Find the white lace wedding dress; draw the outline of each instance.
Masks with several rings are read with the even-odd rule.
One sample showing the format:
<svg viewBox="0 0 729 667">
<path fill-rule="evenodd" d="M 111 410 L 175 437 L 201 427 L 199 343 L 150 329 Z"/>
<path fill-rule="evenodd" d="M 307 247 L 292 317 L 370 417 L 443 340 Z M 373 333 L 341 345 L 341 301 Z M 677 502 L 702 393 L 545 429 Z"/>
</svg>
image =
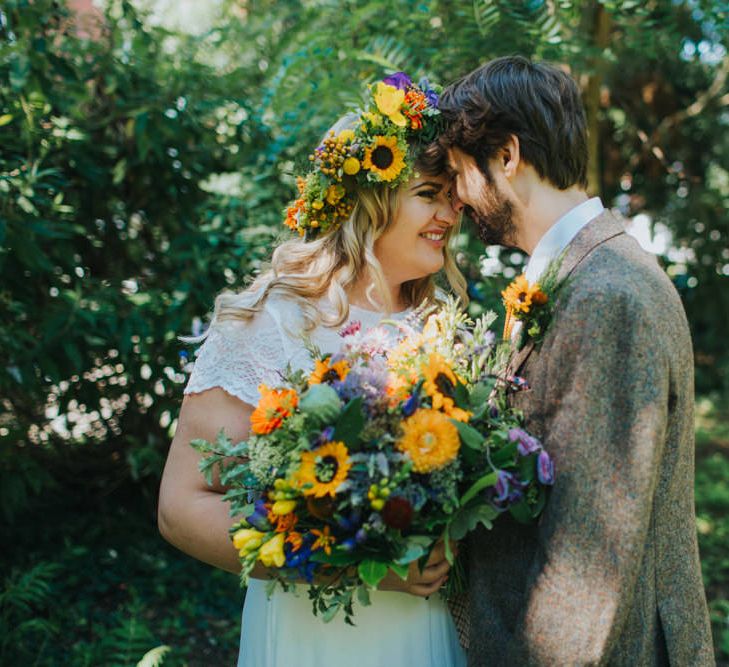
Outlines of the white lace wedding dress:
<svg viewBox="0 0 729 667">
<path fill-rule="evenodd" d="M 460 667 L 466 664 L 465 654 L 459 644 L 453 620 L 444 601 L 436 594 L 427 599 L 403 593 L 375 591 L 371 596 L 372 606 L 355 608 L 355 627 L 347 626 L 339 616 L 327 624 L 313 614 L 304 584 L 296 586 L 298 595 L 277 590 L 269 600 L 266 595 L 264 581 L 252 580 L 247 590 L 243 613 L 238 667 L 410 667 Z M 301 330 L 301 313 L 296 305 L 283 299 L 269 299 L 263 311 L 250 322 L 228 321 L 217 323 L 200 349 L 185 393 L 198 393 L 217 386 L 249 404 L 256 405 L 259 397 L 257 388 L 261 382 L 277 384 L 277 372 L 291 362 L 292 367 L 309 369 L 313 366 L 298 334 Z M 322 351 L 335 352 L 343 342 L 336 328 L 319 327 L 310 334 L 311 339 Z M 377 325 L 382 315 L 352 306 L 349 318 L 360 321 L 364 329 Z"/>
</svg>

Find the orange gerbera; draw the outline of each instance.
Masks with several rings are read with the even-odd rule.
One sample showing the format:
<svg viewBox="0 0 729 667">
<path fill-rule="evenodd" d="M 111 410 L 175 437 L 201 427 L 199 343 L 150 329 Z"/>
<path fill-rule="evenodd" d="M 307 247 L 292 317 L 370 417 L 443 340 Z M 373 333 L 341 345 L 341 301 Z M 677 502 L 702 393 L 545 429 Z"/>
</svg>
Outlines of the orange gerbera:
<svg viewBox="0 0 729 667">
<path fill-rule="evenodd" d="M 328 556 L 331 552 L 331 547 L 335 542 L 336 540 L 334 536 L 330 534 L 330 527 L 326 524 L 322 530 L 314 529 L 310 531 L 313 535 L 317 536 L 317 540 L 313 543 L 312 548 L 314 550 L 322 548 Z"/>
<path fill-rule="evenodd" d="M 346 360 L 342 360 L 332 364 L 330 356 L 322 360 L 315 360 L 315 368 L 309 378 L 309 385 L 335 382 L 344 380 L 350 371 L 350 367 Z"/>
<path fill-rule="evenodd" d="M 298 396 L 296 391 L 292 389 L 271 389 L 264 384 L 258 387 L 261 397 L 257 406 L 251 415 L 251 430 L 255 433 L 260 435 L 270 433 L 281 426 L 285 418 L 292 414 L 298 404 Z"/>
<path fill-rule="evenodd" d="M 396 445 L 397 449 L 409 455 L 413 463 L 413 470 L 418 473 L 428 473 L 443 467 L 455 459 L 460 448 L 460 439 L 457 429 L 449 418 L 441 412 L 429 409 L 420 409 L 403 422 L 403 435 Z"/>
</svg>

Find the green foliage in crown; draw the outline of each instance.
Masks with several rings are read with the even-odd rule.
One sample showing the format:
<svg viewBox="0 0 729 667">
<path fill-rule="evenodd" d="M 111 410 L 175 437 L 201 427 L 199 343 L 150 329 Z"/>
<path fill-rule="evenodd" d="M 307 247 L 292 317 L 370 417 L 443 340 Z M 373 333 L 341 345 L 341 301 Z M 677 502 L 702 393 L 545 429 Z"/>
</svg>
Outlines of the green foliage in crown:
<svg viewBox="0 0 729 667">
<path fill-rule="evenodd" d="M 297 178 L 299 197 L 286 211 L 285 225 L 309 239 L 338 228 L 349 216 L 354 208 L 356 187 L 383 184 L 395 188 L 412 177 L 415 158 L 422 147 L 437 137 L 441 117 L 436 89 L 425 78 L 416 85 L 404 72 L 398 72 L 371 86 L 365 109 L 359 113 L 353 127 L 329 134 L 309 157 L 312 169 L 306 176 Z"/>
</svg>

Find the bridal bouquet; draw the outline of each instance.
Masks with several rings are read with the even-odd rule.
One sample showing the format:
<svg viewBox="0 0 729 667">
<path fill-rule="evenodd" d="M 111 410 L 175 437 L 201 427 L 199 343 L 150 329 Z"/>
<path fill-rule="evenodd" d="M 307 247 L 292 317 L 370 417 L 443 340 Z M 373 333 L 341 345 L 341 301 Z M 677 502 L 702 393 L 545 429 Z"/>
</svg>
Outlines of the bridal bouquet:
<svg viewBox="0 0 729 667">
<path fill-rule="evenodd" d="M 449 546 L 480 524 L 488 528 L 506 511 L 521 521 L 532 521 L 540 512 L 553 477 L 553 464 L 539 442 L 521 427 L 520 415 L 508 408 L 504 391 L 519 380 L 499 376 L 505 354 L 491 329 L 493 314 L 472 322 L 450 301 L 441 311 L 363 331 L 357 321 L 342 329 L 343 346 L 335 356 L 312 348 L 314 371 L 285 372 L 279 387 L 260 386 L 260 400 L 251 417 L 251 436 L 242 443 L 231 443 L 221 431 L 215 443 L 197 440 L 191 444 L 205 455 L 200 468 L 209 478 L 218 465 L 233 517 L 240 518 L 230 531 L 242 565 L 241 575 L 244 586 L 257 562 L 273 570 L 272 587 L 303 579 L 309 582 L 313 611 L 329 621 L 340 609 L 351 624 L 354 601 L 369 605 L 369 590 L 377 586 L 390 569 L 405 579 L 411 561 L 425 562 L 436 541 L 445 540 L 447 559 L 454 560 Z"/>
</svg>

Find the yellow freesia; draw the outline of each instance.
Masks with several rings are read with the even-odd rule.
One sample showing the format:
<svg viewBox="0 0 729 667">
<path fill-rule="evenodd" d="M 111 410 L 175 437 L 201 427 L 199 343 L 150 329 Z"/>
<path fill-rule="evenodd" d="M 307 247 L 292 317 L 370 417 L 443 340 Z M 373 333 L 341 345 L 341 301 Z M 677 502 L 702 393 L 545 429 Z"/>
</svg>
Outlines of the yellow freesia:
<svg viewBox="0 0 729 667">
<path fill-rule="evenodd" d="M 274 515 L 280 516 L 288 514 L 294 511 L 296 504 L 296 500 L 279 500 L 275 502 L 274 501 L 271 511 Z"/>
<path fill-rule="evenodd" d="M 284 545 L 286 536 L 282 533 L 278 533 L 261 547 L 259 554 L 259 559 L 265 567 L 282 567 L 285 563 Z"/>
<path fill-rule="evenodd" d="M 389 118 L 391 122 L 400 127 L 403 127 L 408 123 L 401 111 L 405 96 L 405 91 L 390 85 L 383 82 L 379 82 L 376 87 L 374 99 L 378 109 L 381 113 Z"/>
<path fill-rule="evenodd" d="M 233 544 L 236 549 L 242 552 L 249 552 L 259 547 L 265 534 L 257 530 L 245 528 L 235 532 L 233 536 Z"/>
</svg>

